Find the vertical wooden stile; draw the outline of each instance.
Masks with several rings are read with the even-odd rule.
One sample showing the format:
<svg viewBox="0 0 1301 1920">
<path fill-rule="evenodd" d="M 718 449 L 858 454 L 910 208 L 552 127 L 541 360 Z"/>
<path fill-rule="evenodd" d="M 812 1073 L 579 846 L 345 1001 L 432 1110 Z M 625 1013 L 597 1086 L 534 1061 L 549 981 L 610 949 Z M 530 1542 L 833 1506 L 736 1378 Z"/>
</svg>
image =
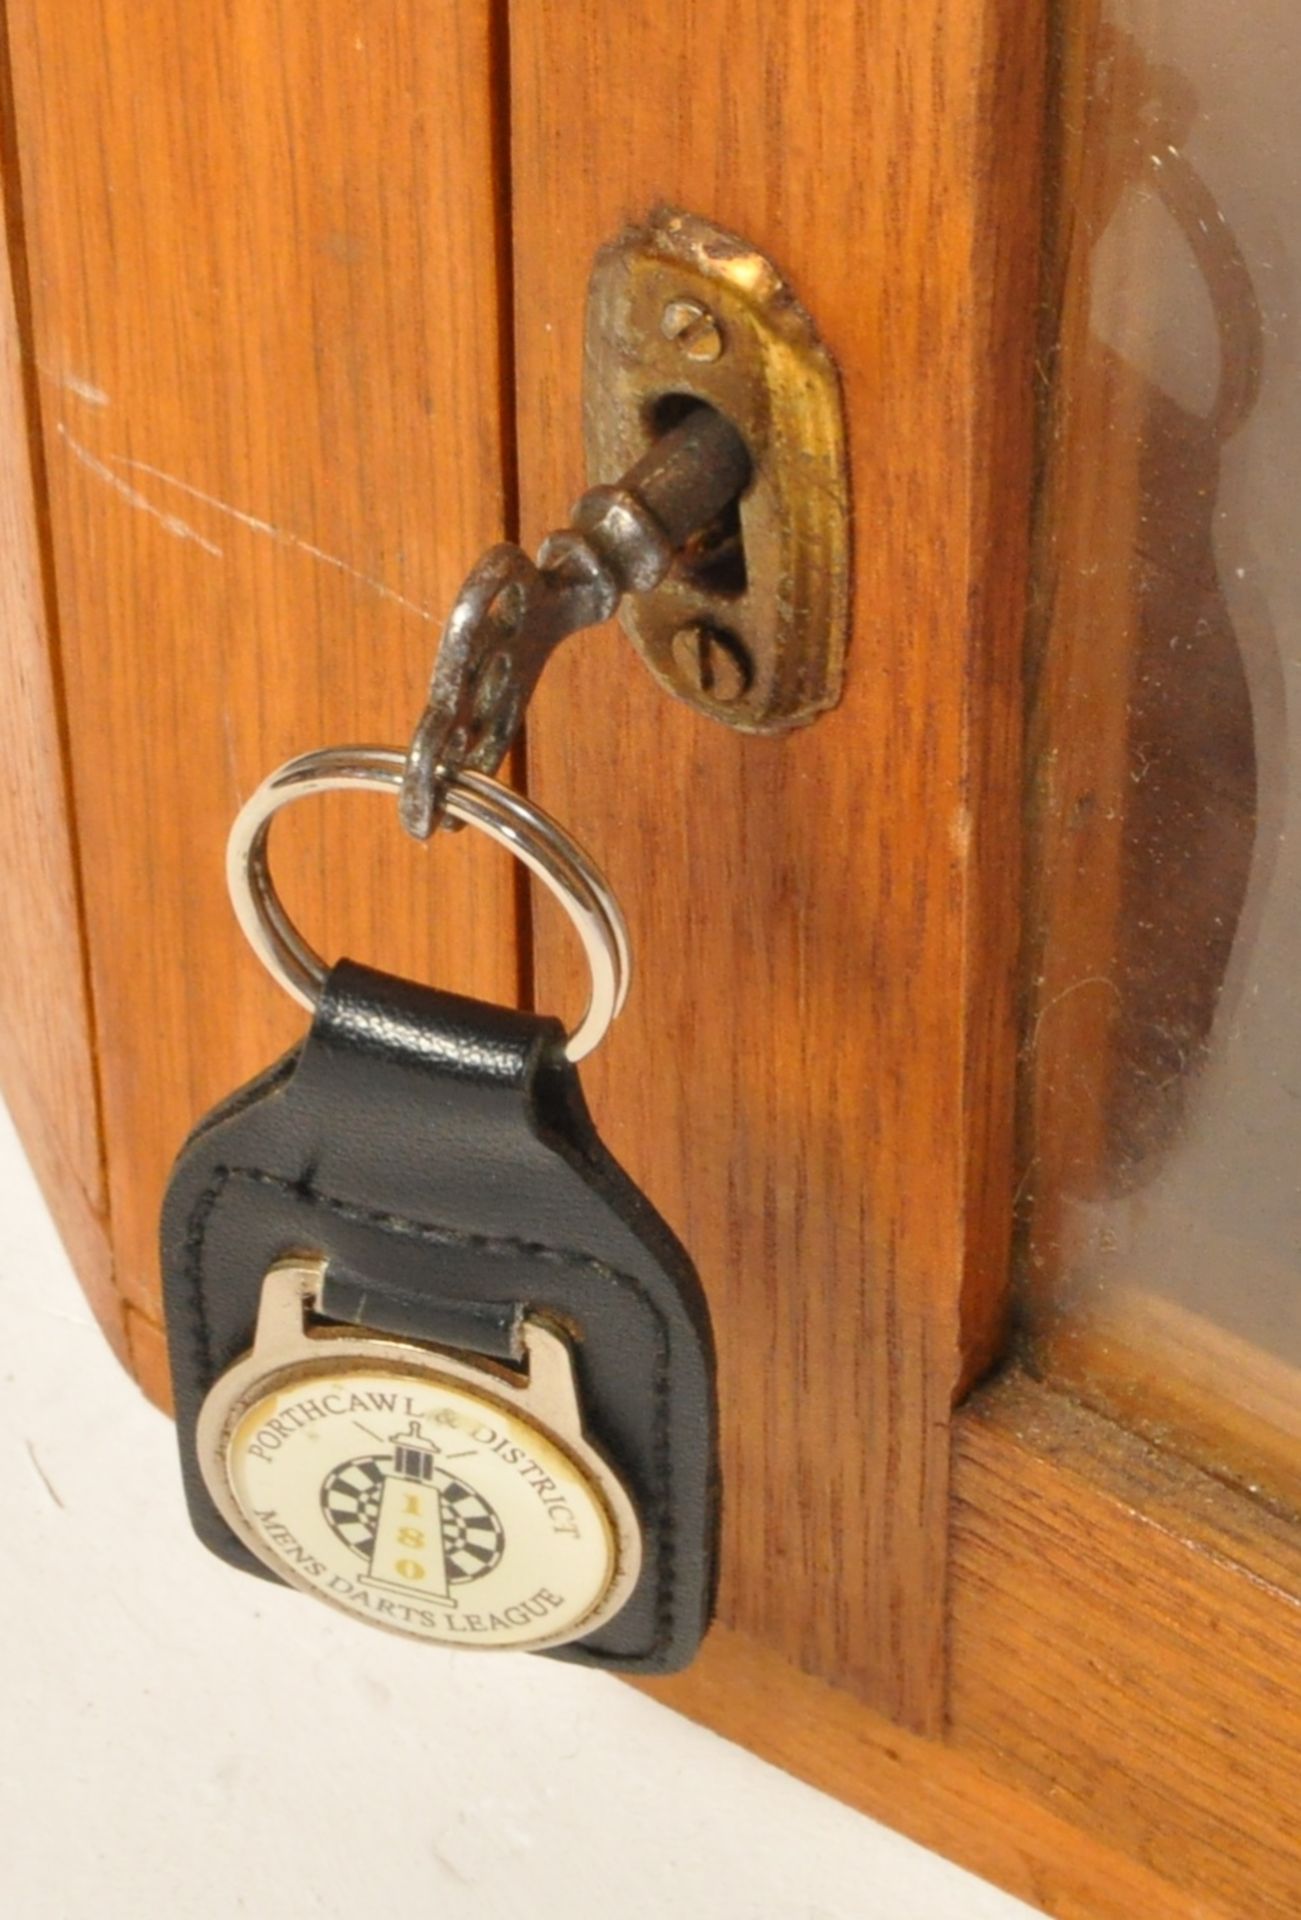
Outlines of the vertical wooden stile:
<svg viewBox="0 0 1301 1920">
<path fill-rule="evenodd" d="M 996 0 L 863 6 L 702 0 L 675 11 L 524 0 L 512 10 L 518 382 L 524 534 L 535 538 L 583 483 L 579 412 L 584 278 L 595 247 L 661 201 L 702 215 L 760 247 L 788 276 L 842 370 L 849 425 L 856 529 L 854 624 L 843 705 L 810 729 L 779 742 L 743 739 L 666 702 L 619 637 L 571 648 L 547 677 L 530 734 L 531 790 L 589 841 L 629 903 L 641 972 L 632 1008 L 588 1077 L 608 1133 L 693 1248 L 711 1294 L 720 1336 L 726 1485 L 724 1619 L 767 1646 L 920 1728 L 942 1723 L 949 1406 L 999 1347 L 1007 1269 L 1018 870 L 1020 667 L 1030 509 L 1033 332 L 1045 29 L 1041 10 Z M 537 946 L 544 1003 L 569 962 L 546 922 Z"/>
</svg>

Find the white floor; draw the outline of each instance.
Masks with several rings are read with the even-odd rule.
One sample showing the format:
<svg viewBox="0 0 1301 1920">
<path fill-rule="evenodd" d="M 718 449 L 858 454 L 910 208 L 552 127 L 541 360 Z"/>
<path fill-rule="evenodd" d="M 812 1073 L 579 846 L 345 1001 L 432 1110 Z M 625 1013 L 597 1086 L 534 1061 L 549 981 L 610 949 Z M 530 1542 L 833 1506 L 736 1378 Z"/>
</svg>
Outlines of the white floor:
<svg viewBox="0 0 1301 1920">
<path fill-rule="evenodd" d="M 0 1529 L 8 1550 L 0 1600 L 0 1904 L 5 1920 L 309 1920 L 314 1915 L 389 1920 L 957 1920 L 1012 1920 L 1030 1909 L 610 1680 L 525 1656 L 478 1657 L 406 1645 L 222 1567 L 190 1538 L 182 1509 L 170 1427 L 130 1386 L 92 1324 L 11 1130 L 0 1108 Z"/>
</svg>

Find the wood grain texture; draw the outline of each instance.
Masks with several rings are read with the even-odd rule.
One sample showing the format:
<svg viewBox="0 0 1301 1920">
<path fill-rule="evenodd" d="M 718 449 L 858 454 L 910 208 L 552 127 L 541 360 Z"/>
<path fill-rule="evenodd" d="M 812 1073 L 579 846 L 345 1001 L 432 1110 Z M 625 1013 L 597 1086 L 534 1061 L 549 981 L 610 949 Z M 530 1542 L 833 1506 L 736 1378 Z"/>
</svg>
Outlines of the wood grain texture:
<svg viewBox="0 0 1301 1920">
<path fill-rule="evenodd" d="M 665 702 L 617 635 L 577 643 L 548 675 L 532 731 L 534 788 L 599 852 L 628 901 L 643 970 L 629 1015 L 587 1075 L 605 1130 L 696 1252 L 720 1327 L 727 1478 L 725 1617 L 695 1669 L 652 1692 L 1068 1920 L 1271 1920 L 1301 1906 L 1292 1742 L 1300 1571 L 1295 1536 L 1252 1502 L 1018 1377 L 949 1407 L 999 1343 L 1009 1201 L 1020 691 L 1043 12 L 1008 1 L 701 1 L 678 10 L 519 0 L 511 11 L 519 391 L 530 538 L 557 521 L 582 482 L 578 400 L 583 278 L 595 244 L 663 198 L 707 214 L 772 252 L 816 317 L 846 380 L 857 512 L 855 631 L 843 708 L 787 743 L 741 741 Z M 185 1123 L 302 1026 L 239 944 L 219 887 L 221 843 L 236 802 L 280 756 L 337 737 L 402 738 L 417 706 L 438 621 L 469 559 L 511 518 L 500 10 L 489 6 L 221 0 L 200 17 L 173 0 L 9 0 L 61 645 L 51 628 L 25 438 L 33 410 L 10 336 L 0 369 L 6 700 L 21 779 L 0 801 L 10 845 L 44 849 L 38 922 L 0 962 L 23 1127 L 72 1197 L 83 1270 L 150 1392 L 165 1393 L 152 1260 L 157 1191 Z M 437 850 L 437 915 L 422 862 L 378 805 L 285 823 L 286 892 L 327 945 L 509 999 L 516 990 L 512 873 L 467 836 Z M 63 683 L 102 1063 L 120 1302 L 109 1275 L 66 802 L 57 750 Z M 540 1001 L 569 1000 L 570 953 L 544 909 L 537 955 Z M 1071 737 L 1109 713 L 1102 661 Z M 1100 890 L 1082 925 L 1111 926 L 1114 892 Z"/>
<path fill-rule="evenodd" d="M 469 561 L 510 517 L 504 444 L 494 12 L 490 5 L 223 0 L 197 14 L 177 0 L 78 0 L 57 8 L 16 0 L 10 6 L 18 141 L 23 175 L 75 794 L 96 1005 L 119 1287 L 143 1329 L 157 1324 L 156 1213 L 168 1164 L 191 1121 L 302 1031 L 303 1017 L 243 948 L 223 893 L 222 847 L 233 812 L 255 783 L 286 755 L 335 741 L 406 739 L 419 707 L 441 618 Z M 514 882 L 508 860 L 466 834 L 424 858 L 378 798 L 324 804 L 276 829 L 285 896 L 323 948 L 508 1001 L 515 995 Z"/>
<path fill-rule="evenodd" d="M 669 1681 L 639 1683 L 641 1689 L 818 1787 L 999 1885 L 1059 1920 L 1236 1920 L 1236 1910 L 1189 1897 L 1154 1873 L 1071 1824 L 1059 1811 L 1009 1784 L 966 1753 L 910 1733 L 868 1709 L 862 1702 L 799 1671 L 726 1627 L 713 1629 L 700 1660 L 686 1673 Z"/>
<path fill-rule="evenodd" d="M 1142 398 L 1116 356 L 1102 351 L 1091 327 L 1091 253 L 1134 173 L 1133 158 L 1099 140 L 1100 120 L 1119 93 L 1133 115 L 1139 106 L 1132 63 L 1111 63 L 1099 0 L 1076 0 L 1055 76 L 1042 315 L 1043 465 L 1037 500 L 1026 698 L 1025 1010 L 1018 1180 L 1019 1271 L 1029 1320 L 1048 1317 L 1062 1276 L 1065 1196 L 1095 1192 L 1105 1181 L 1108 1088 L 1119 999 L 1116 965 L 1123 832 L 1130 782 L 1128 709 L 1137 625 L 1133 560 L 1141 513 Z"/>
<path fill-rule="evenodd" d="M 0 949 L 0 1082 L 56 1220 L 104 1331 L 119 1354 L 125 1353 L 126 1331 L 113 1281 L 75 855 L 68 814 L 51 572 L 43 524 L 43 469 L 33 407 L 34 370 L 29 353 L 26 260 L 16 155 L 8 144 L 2 155 L 7 244 L 0 250 L 0 757 L 0 869 L 4 876 L 6 907 Z M 9 126 L 7 52 L 0 22 L 0 118 Z"/>
<path fill-rule="evenodd" d="M 644 1690 L 1064 1920 L 1278 1920 L 1301 1908 L 1301 1826 L 1295 1789 L 1298 1688 L 1294 1650 L 1301 1605 L 1301 1551 L 1294 1531 L 1253 1502 L 1016 1373 L 980 1390 L 956 1416 L 951 1607 L 952 1725 L 945 1741 L 919 1738 L 734 1632 L 716 1627 L 692 1670 Z"/>
<path fill-rule="evenodd" d="M 1179 1457 L 1222 1479 L 1233 1480 L 1296 1521 L 1301 1514 L 1301 1374 L 1295 1366 L 1166 1296 L 1137 1287 L 1114 1287 L 1083 1312 L 1076 1310 L 1051 1322 L 1051 1337 L 1036 1342 L 1032 1358 L 1036 1375 L 1048 1360 L 1051 1381 L 1123 1426 L 1175 1450 Z M 1207 1234 L 1199 1241 L 1199 1255 L 1219 1258 L 1226 1278 L 1249 1271 L 1253 1284 L 1275 1286 L 1281 1298 L 1297 1290 L 1293 1266 L 1245 1259 L 1240 1241 Z"/>
<path fill-rule="evenodd" d="M 1301 1543 L 1296 1530 L 1249 1498 L 1067 1401 L 1015 1376 L 977 1399 L 959 1424 L 954 1483 L 952 1690 L 953 1742 L 988 1770 L 1184 1893 L 1187 1913 L 1231 1914 L 1234 1920 L 1283 1920 L 1301 1911 L 1301 1811 L 1298 1804 L 1297 1731 L 1301 1716 L 1296 1647 L 1301 1624 Z M 1116 1900 L 1097 1909 L 1101 1915 L 1141 1912 Z"/>
<path fill-rule="evenodd" d="M 661 8 L 523 0 L 511 10 L 522 516 L 530 540 L 554 523 L 582 484 L 579 405 L 584 268 L 597 245 L 664 200 L 735 230 L 775 259 L 812 315 L 844 376 L 856 520 L 854 625 L 842 708 L 785 742 L 744 740 L 667 702 L 617 635 L 577 642 L 546 676 L 530 735 L 530 789 L 591 843 L 626 900 L 641 970 L 629 1012 L 586 1076 L 607 1135 L 692 1247 L 709 1292 L 719 1337 L 726 1493 L 723 1619 L 916 1726 L 941 1718 L 949 1404 L 1000 1338 L 1010 1190 L 1011 996 L 1017 900 L 1018 670 L 1024 596 L 1043 22 L 1040 8 L 997 0 L 860 6 L 713 0 L 678 8 L 669 31 Z M 544 1001 L 556 988 L 558 953 L 543 921 L 537 971 Z"/>
</svg>

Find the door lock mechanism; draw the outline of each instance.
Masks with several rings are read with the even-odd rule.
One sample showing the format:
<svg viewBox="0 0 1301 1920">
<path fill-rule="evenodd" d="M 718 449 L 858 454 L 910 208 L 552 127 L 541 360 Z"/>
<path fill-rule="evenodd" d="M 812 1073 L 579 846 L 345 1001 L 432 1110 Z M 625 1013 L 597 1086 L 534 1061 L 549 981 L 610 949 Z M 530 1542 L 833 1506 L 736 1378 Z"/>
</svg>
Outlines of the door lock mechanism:
<svg viewBox="0 0 1301 1920">
<path fill-rule="evenodd" d="M 850 503 L 839 377 L 810 320 L 769 260 L 736 238 L 693 216 L 665 210 L 599 251 L 588 290 L 583 419 L 591 486 L 574 507 L 569 527 L 546 536 L 535 563 L 514 543 L 490 547 L 468 575 L 443 630 L 425 706 L 411 744 L 399 805 L 404 826 L 420 839 L 440 824 L 449 784 L 462 770 L 495 773 L 516 736 L 539 675 L 560 641 L 619 612 L 624 627 L 661 685 L 700 710 L 746 733 L 775 734 L 806 724 L 839 699 L 848 624 Z"/>
</svg>

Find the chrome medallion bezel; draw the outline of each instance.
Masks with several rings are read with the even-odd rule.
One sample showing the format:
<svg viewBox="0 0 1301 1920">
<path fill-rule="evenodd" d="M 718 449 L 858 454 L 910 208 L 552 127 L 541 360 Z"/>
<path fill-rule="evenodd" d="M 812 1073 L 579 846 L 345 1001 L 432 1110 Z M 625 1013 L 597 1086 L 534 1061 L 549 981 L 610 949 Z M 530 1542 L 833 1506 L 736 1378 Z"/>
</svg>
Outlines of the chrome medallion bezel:
<svg viewBox="0 0 1301 1920">
<path fill-rule="evenodd" d="M 203 1480 L 224 1522 L 253 1555 L 284 1583 L 354 1619 L 426 1644 L 455 1645 L 473 1651 L 544 1650 L 586 1638 L 614 1617 L 633 1592 L 641 1569 L 643 1542 L 635 1507 L 617 1474 L 584 1433 L 569 1345 L 562 1333 L 539 1317 L 524 1318 L 521 1335 L 526 1372 L 485 1360 L 472 1361 L 411 1340 L 324 1323 L 311 1324 L 325 1270 L 323 1260 L 299 1258 L 276 1263 L 264 1278 L 253 1348 L 215 1381 L 202 1406 L 195 1435 Z M 561 1457 L 608 1530 L 609 1570 L 607 1581 L 588 1609 L 561 1630 L 502 1645 L 447 1638 L 364 1612 L 327 1592 L 276 1551 L 247 1515 L 234 1487 L 231 1448 L 246 1415 L 270 1395 L 318 1383 L 327 1378 L 372 1370 L 450 1391 L 481 1408 L 485 1416 L 505 1415 Z"/>
</svg>

